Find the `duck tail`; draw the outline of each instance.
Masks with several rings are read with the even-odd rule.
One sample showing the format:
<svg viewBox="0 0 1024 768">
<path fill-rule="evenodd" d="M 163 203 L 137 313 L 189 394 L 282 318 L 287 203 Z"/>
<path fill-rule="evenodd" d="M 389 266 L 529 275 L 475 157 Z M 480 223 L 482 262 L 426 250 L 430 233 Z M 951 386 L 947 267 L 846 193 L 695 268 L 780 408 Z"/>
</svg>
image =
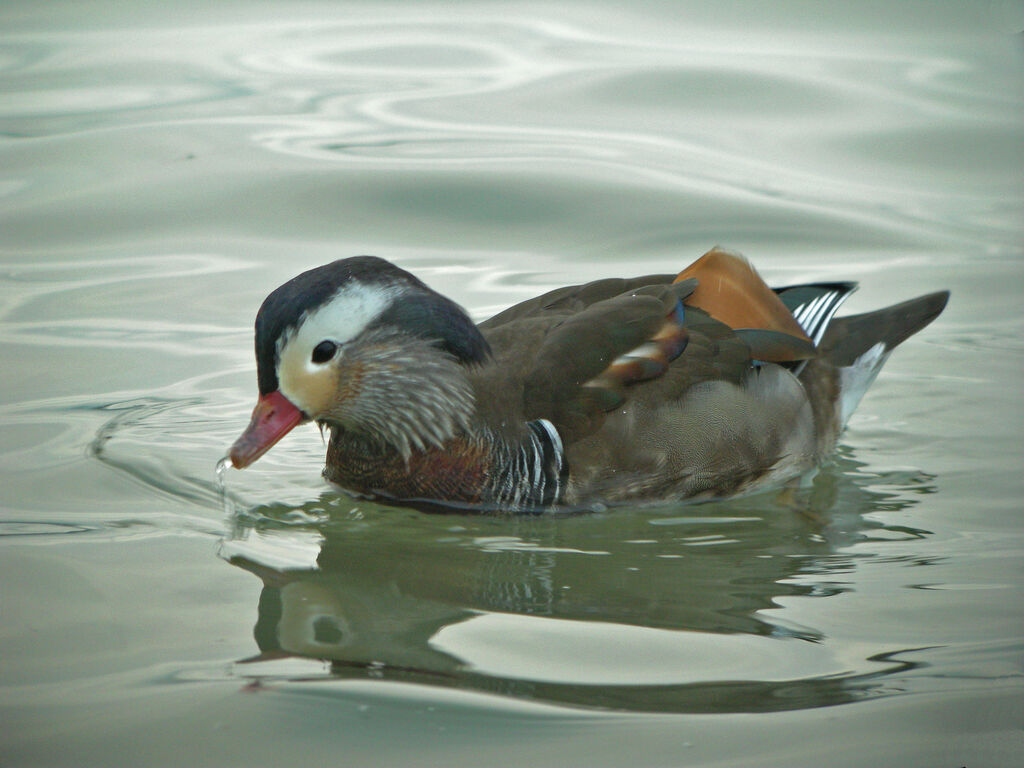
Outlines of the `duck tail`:
<svg viewBox="0 0 1024 768">
<path fill-rule="evenodd" d="M 868 350 L 881 343 L 887 353 L 911 336 L 925 327 L 942 312 L 949 298 L 949 291 L 941 291 L 916 298 L 876 311 L 832 319 L 820 343 L 820 352 L 834 364 L 843 367 L 851 365 Z"/>
<path fill-rule="evenodd" d="M 833 319 L 824 334 L 819 346 L 821 356 L 838 368 L 840 376 L 840 424 L 845 424 L 895 347 L 931 323 L 944 309 L 949 297 L 949 291 L 941 291 L 919 297 L 876 311 Z"/>
</svg>

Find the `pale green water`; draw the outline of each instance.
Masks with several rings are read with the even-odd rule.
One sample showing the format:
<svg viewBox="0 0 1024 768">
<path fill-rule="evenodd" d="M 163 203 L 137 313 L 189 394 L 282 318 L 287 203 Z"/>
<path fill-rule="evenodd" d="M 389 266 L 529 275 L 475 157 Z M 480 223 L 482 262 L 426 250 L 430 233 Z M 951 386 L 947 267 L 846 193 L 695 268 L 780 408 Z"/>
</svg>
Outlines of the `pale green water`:
<svg viewBox="0 0 1024 768">
<path fill-rule="evenodd" d="M 770 3 L 376 4 L 71 4 L 6 3 L 0 11 L 0 435 L 0 765 L 713 766 L 1006 766 L 1024 761 L 1024 667 L 1022 413 L 1024 253 L 1024 18 L 1015 2 L 808 4 L 794 0 Z M 250 326 L 263 295 L 299 271 L 341 256 L 370 252 L 400 262 L 481 317 L 566 281 L 679 269 L 716 242 L 747 253 L 772 283 L 855 278 L 863 284 L 847 311 L 860 311 L 944 287 L 954 291 L 945 315 L 895 354 L 854 418 L 836 458 L 795 501 L 768 494 L 731 502 L 546 519 L 434 516 L 333 496 L 318 477 L 324 447 L 314 429 L 298 430 L 247 473 L 227 472 L 228 499 L 220 499 L 213 466 L 245 424 L 256 393 Z"/>
</svg>

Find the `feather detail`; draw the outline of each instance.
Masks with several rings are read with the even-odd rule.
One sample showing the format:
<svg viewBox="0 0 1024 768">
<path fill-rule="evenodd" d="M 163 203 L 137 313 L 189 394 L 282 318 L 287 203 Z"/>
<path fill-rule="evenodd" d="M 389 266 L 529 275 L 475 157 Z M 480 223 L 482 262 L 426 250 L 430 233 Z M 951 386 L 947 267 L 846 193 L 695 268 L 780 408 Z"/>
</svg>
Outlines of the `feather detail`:
<svg viewBox="0 0 1024 768">
<path fill-rule="evenodd" d="M 756 360 L 764 362 L 793 362 L 809 359 L 816 356 L 816 349 L 810 341 L 777 331 L 758 329 L 738 329 L 734 332 L 738 338 L 745 343 L 751 351 L 751 357 Z"/>
<path fill-rule="evenodd" d="M 776 293 L 808 336 L 816 345 L 820 343 L 831 320 L 841 305 L 857 288 L 856 282 L 833 282 L 791 286 L 774 289 Z"/>
<path fill-rule="evenodd" d="M 733 329 L 758 329 L 776 331 L 807 341 L 811 341 L 783 302 L 744 258 L 717 248 L 713 248 L 679 274 L 674 282 L 696 278 L 700 284 L 684 302 L 690 306 L 696 306 Z"/>
<path fill-rule="evenodd" d="M 646 342 L 615 359 L 600 375 L 585 383 L 585 387 L 606 389 L 612 392 L 617 392 L 625 386 L 657 377 L 665 373 L 669 364 L 683 352 L 689 340 L 689 333 L 683 325 L 685 320 L 683 305 L 680 299 L 669 313 L 660 329 Z M 620 399 L 612 402 L 609 408 L 619 405 Z"/>
</svg>

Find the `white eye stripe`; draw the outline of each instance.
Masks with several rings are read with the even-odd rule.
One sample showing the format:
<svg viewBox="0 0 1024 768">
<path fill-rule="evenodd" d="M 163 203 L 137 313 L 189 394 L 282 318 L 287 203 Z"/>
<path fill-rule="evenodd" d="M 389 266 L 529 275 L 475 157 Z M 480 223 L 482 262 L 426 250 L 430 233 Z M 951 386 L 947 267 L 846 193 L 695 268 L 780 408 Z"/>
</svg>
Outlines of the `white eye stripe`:
<svg viewBox="0 0 1024 768">
<path fill-rule="evenodd" d="M 303 315 L 295 327 L 279 337 L 276 370 L 280 391 L 306 414 L 315 415 L 328 406 L 335 389 L 337 367 L 329 364 L 342 354 L 343 346 L 364 332 L 391 304 L 400 291 L 399 287 L 350 281 L 343 286 L 325 303 Z M 313 362 L 313 350 L 325 340 L 337 346 L 331 357 L 320 363 Z"/>
<path fill-rule="evenodd" d="M 297 327 L 284 335 L 279 341 L 279 361 L 283 356 L 286 348 L 293 347 L 306 351 L 305 358 L 311 360 L 312 351 L 323 341 L 330 341 L 340 348 L 361 333 L 384 312 L 399 291 L 396 287 L 350 281 L 344 285 L 326 302 L 319 307 L 303 315 Z"/>
</svg>

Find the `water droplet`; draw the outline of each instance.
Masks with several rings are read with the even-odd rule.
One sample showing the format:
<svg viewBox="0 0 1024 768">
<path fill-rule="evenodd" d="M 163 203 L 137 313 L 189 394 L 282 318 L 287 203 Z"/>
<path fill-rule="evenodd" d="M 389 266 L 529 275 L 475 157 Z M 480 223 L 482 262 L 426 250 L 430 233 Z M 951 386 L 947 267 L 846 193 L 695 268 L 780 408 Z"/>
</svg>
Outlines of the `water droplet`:
<svg viewBox="0 0 1024 768">
<path fill-rule="evenodd" d="M 216 475 L 220 498 L 225 515 L 230 518 L 234 515 L 235 511 L 234 505 L 228 496 L 225 478 L 227 470 L 232 464 L 229 456 L 224 456 L 217 462 L 215 471 Z"/>
<path fill-rule="evenodd" d="M 216 463 L 216 474 L 219 485 L 223 493 L 225 487 L 225 482 L 224 478 L 226 471 L 232 464 L 229 456 L 225 455 Z"/>
</svg>

